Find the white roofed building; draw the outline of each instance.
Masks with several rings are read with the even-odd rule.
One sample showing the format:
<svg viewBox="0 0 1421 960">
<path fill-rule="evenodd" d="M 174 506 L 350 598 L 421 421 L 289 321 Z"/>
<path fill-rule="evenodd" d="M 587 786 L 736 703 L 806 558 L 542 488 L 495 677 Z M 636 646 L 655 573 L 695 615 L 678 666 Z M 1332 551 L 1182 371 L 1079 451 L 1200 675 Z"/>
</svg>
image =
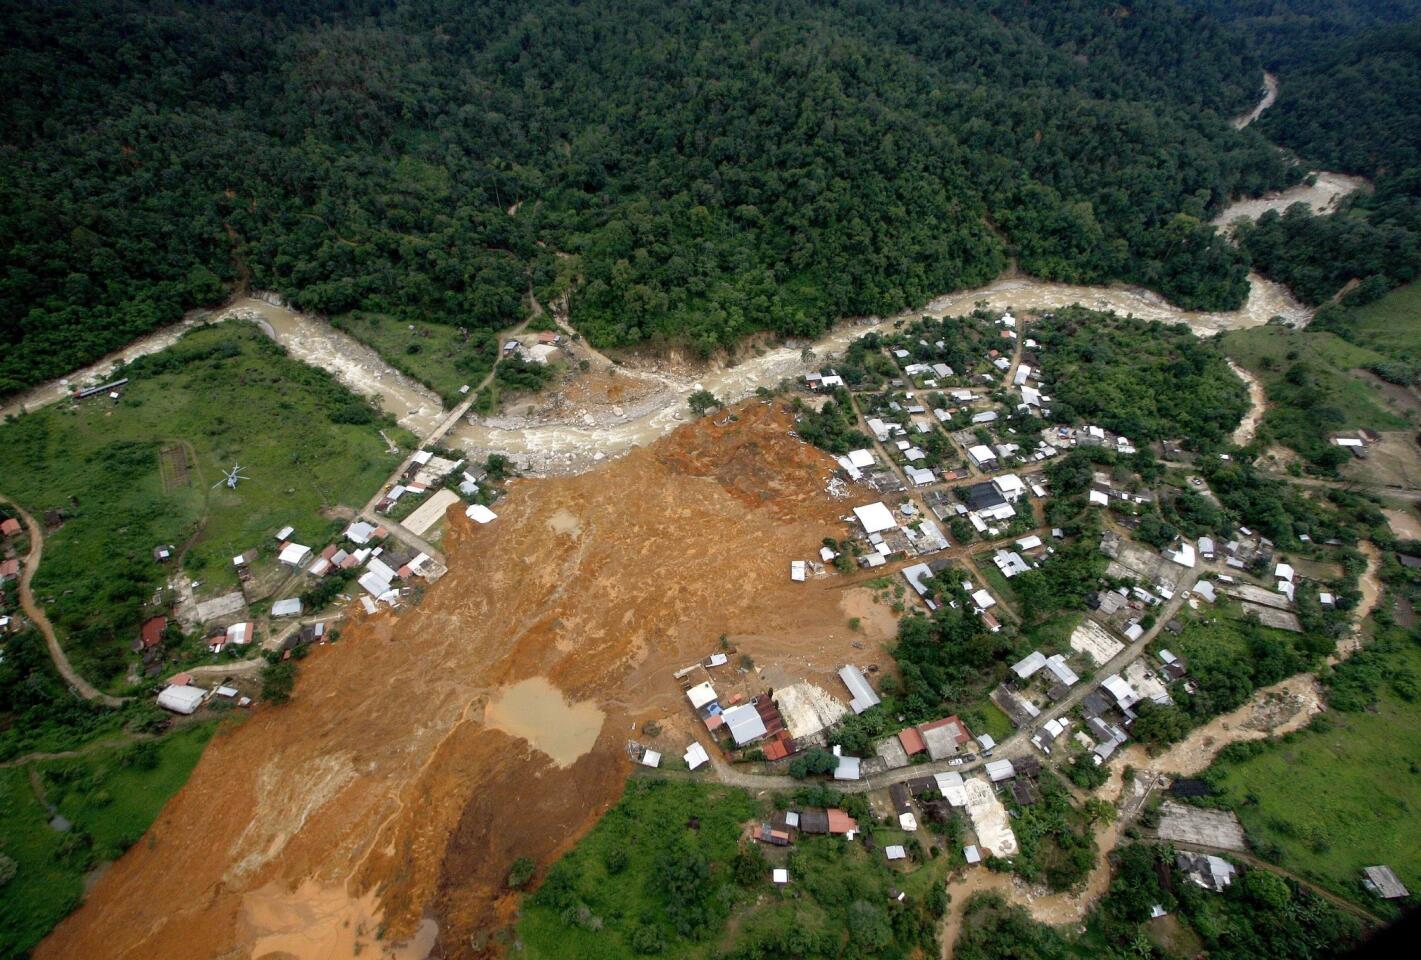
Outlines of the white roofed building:
<svg viewBox="0 0 1421 960">
<path fill-rule="evenodd" d="M 857 715 L 882 701 L 873 689 L 860 669 L 852 665 L 844 665 L 838 672 L 841 679 L 852 695 L 850 706 Z"/>
<path fill-rule="evenodd" d="M 465 511 L 465 516 L 479 524 L 486 524 L 497 518 L 496 514 L 487 507 L 480 504 L 471 504 Z"/>
<path fill-rule="evenodd" d="M 207 693 L 205 689 L 187 685 L 178 685 L 174 684 L 167 687 L 158 694 L 157 702 L 159 706 L 176 713 L 187 715 L 193 714 L 206 698 Z"/>
<path fill-rule="evenodd" d="M 311 556 L 311 547 L 294 543 L 290 543 L 280 551 L 278 558 L 281 562 L 293 566 L 300 566 Z"/>
<path fill-rule="evenodd" d="M 880 533 L 895 528 L 897 525 L 889 508 L 880 501 L 860 507 L 853 508 L 853 512 L 867 534 Z"/>
<path fill-rule="evenodd" d="M 687 695 L 693 707 L 698 710 L 716 701 L 718 696 L 712 685 L 708 682 L 703 682 L 687 690 Z"/>
<path fill-rule="evenodd" d="M 702 765 L 709 762 L 709 757 L 704 747 L 698 742 L 693 742 L 688 748 L 684 756 L 688 769 L 693 771 Z"/>
<path fill-rule="evenodd" d="M 731 708 L 722 712 L 725 725 L 730 732 L 737 746 L 742 746 L 766 735 L 767 729 L 757 709 L 751 704 L 746 703 Z"/>
</svg>

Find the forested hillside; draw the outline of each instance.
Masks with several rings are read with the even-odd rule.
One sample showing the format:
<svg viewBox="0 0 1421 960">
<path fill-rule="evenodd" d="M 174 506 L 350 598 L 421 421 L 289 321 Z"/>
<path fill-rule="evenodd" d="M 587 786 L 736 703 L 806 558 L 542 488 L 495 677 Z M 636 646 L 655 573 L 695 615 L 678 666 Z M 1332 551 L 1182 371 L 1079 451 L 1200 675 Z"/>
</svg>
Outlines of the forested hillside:
<svg viewBox="0 0 1421 960">
<path fill-rule="evenodd" d="M 1258 120 L 1261 132 L 1314 167 L 1362 175 L 1375 181 L 1375 191 L 1354 196 L 1337 215 L 1318 217 L 1299 207 L 1283 216 L 1270 215 L 1239 235 L 1240 244 L 1258 266 L 1311 304 L 1322 303 L 1355 279 L 1359 283 L 1348 295 L 1352 303 L 1365 303 L 1421 274 L 1421 0 L 1194 0 L 1247 34 L 1259 58 L 1280 76 L 1278 103 Z"/>
<path fill-rule="evenodd" d="M 1246 293 L 1246 260 L 1204 223 L 1230 196 L 1278 187 L 1299 175 L 1254 131 L 1232 132 L 1223 120 L 1256 97 L 1260 64 L 1240 33 L 1185 5 L 981 0 L 960 4 L 719 0 L 711 3 L 421 0 L 169 0 L 158 2 L 3 0 L 0 211 L 0 395 L 65 372 L 241 282 L 281 291 L 302 308 L 336 315 L 354 309 L 492 330 L 518 317 L 527 289 L 571 288 L 573 321 L 600 346 L 673 338 L 707 352 L 755 329 L 809 335 L 842 314 L 891 311 L 991 277 L 1015 257 L 1025 271 L 1066 281 L 1138 281 L 1189 307 L 1235 307 Z"/>
</svg>

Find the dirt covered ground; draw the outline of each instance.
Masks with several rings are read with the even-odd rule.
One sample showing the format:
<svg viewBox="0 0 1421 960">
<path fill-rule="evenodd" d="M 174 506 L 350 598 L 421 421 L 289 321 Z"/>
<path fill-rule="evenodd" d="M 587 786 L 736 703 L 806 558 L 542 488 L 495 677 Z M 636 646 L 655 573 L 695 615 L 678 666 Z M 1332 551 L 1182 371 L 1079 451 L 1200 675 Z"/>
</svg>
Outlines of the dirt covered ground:
<svg viewBox="0 0 1421 960">
<path fill-rule="evenodd" d="M 840 534 L 847 506 L 823 493 L 832 460 L 789 436 L 790 414 L 779 408 L 751 402 L 736 423 L 696 422 L 655 445 L 579 477 L 513 482 L 495 523 L 476 528 L 456 516 L 449 534 L 450 572 L 406 613 L 356 620 L 338 641 L 304 661 L 293 701 L 281 708 L 262 708 L 216 737 L 189 781 L 144 838 L 104 875 L 85 902 L 38 949 L 39 958 L 119 958 L 408 956 L 473 957 L 497 950 L 497 930 L 511 919 L 517 902 L 503 893 L 503 880 L 514 858 L 531 855 L 542 867 L 571 844 L 618 798 L 628 767 L 623 744 L 637 721 L 676 713 L 682 697 L 671 673 L 711 651 L 723 632 L 760 664 L 817 659 L 808 672 L 823 683 L 829 665 L 866 656 L 851 645 L 878 646 L 893 623 L 874 620 L 851 632 L 841 577 L 795 584 L 788 577 L 788 560 L 812 556 L 824 536 Z M 484 706 L 508 685 L 543 677 L 589 716 L 581 702 L 590 701 L 603 716 L 595 745 L 562 767 L 521 739 L 485 725 Z"/>
</svg>

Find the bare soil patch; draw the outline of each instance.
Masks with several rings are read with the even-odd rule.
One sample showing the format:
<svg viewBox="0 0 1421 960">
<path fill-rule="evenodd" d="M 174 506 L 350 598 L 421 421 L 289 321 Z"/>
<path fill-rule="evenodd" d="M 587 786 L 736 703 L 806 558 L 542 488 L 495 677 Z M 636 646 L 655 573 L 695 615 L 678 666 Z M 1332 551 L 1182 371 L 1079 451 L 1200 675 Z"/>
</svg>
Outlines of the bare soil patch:
<svg viewBox="0 0 1421 960">
<path fill-rule="evenodd" d="M 1382 432 L 1380 441 L 1366 448 L 1367 460 L 1353 460 L 1342 468 L 1345 478 L 1381 485 L 1407 488 L 1421 487 L 1421 445 L 1417 441 L 1418 434 L 1416 430 Z"/>
<path fill-rule="evenodd" d="M 623 745 L 633 724 L 686 712 L 673 672 L 713 650 L 721 633 L 756 660 L 835 689 L 830 672 L 867 635 L 849 631 L 836 578 L 793 584 L 787 561 L 813 550 L 826 535 L 840 535 L 842 506 L 822 492 L 833 461 L 790 437 L 786 410 L 752 402 L 736 423 L 695 422 L 658 444 L 579 477 L 513 483 L 494 524 L 476 528 L 456 513 L 445 536 L 451 569 L 408 613 L 354 618 L 338 641 L 304 660 L 293 700 L 283 708 L 257 708 L 245 723 L 215 738 L 190 780 L 140 841 L 97 883 L 89 899 L 39 947 L 38 957 L 174 958 L 251 955 L 265 945 L 293 958 L 316 958 L 345 922 L 385 931 L 363 956 L 433 936 L 436 957 L 491 955 L 491 933 L 512 918 L 516 903 L 502 883 L 514 858 L 530 855 L 542 868 L 577 839 L 618 796 L 630 765 Z M 591 702 L 607 717 L 590 750 L 562 767 L 526 741 L 484 724 L 484 708 L 501 688 L 542 676 L 572 703 Z M 578 519 L 580 534 L 558 533 L 547 522 L 562 509 Z M 307 904 L 295 912 L 272 909 L 273 890 Z"/>
</svg>

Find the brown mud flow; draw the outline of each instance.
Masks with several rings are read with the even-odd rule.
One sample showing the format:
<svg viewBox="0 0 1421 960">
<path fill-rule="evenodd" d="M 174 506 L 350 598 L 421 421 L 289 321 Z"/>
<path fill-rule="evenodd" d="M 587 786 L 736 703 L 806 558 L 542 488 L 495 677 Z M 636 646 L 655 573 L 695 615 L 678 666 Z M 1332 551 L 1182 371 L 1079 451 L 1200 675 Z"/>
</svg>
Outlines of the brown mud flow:
<svg viewBox="0 0 1421 960">
<path fill-rule="evenodd" d="M 101 878 L 85 903 L 39 947 L 40 958 L 336 957 L 353 955 L 471 957 L 493 952 L 491 934 L 511 919 L 516 903 L 503 889 L 514 859 L 529 855 L 543 867 L 574 842 L 619 795 L 628 769 L 624 745 L 634 721 L 682 709 L 674 671 L 708 654 L 723 632 L 760 663 L 792 664 L 808 678 L 825 684 L 834 664 L 865 657 L 850 647 L 855 638 L 875 648 L 892 624 L 853 635 L 846 628 L 840 577 L 800 584 L 788 580 L 788 560 L 811 556 L 849 507 L 823 493 L 832 460 L 790 436 L 791 415 L 780 407 L 751 402 L 736 423 L 697 422 L 598 471 L 566 479 L 514 482 L 494 524 L 476 528 L 456 516 L 449 538 L 450 572 L 407 613 L 357 620 L 338 642 L 304 660 L 292 703 L 260 710 L 216 736 L 189 781 L 142 839 Z"/>
</svg>

